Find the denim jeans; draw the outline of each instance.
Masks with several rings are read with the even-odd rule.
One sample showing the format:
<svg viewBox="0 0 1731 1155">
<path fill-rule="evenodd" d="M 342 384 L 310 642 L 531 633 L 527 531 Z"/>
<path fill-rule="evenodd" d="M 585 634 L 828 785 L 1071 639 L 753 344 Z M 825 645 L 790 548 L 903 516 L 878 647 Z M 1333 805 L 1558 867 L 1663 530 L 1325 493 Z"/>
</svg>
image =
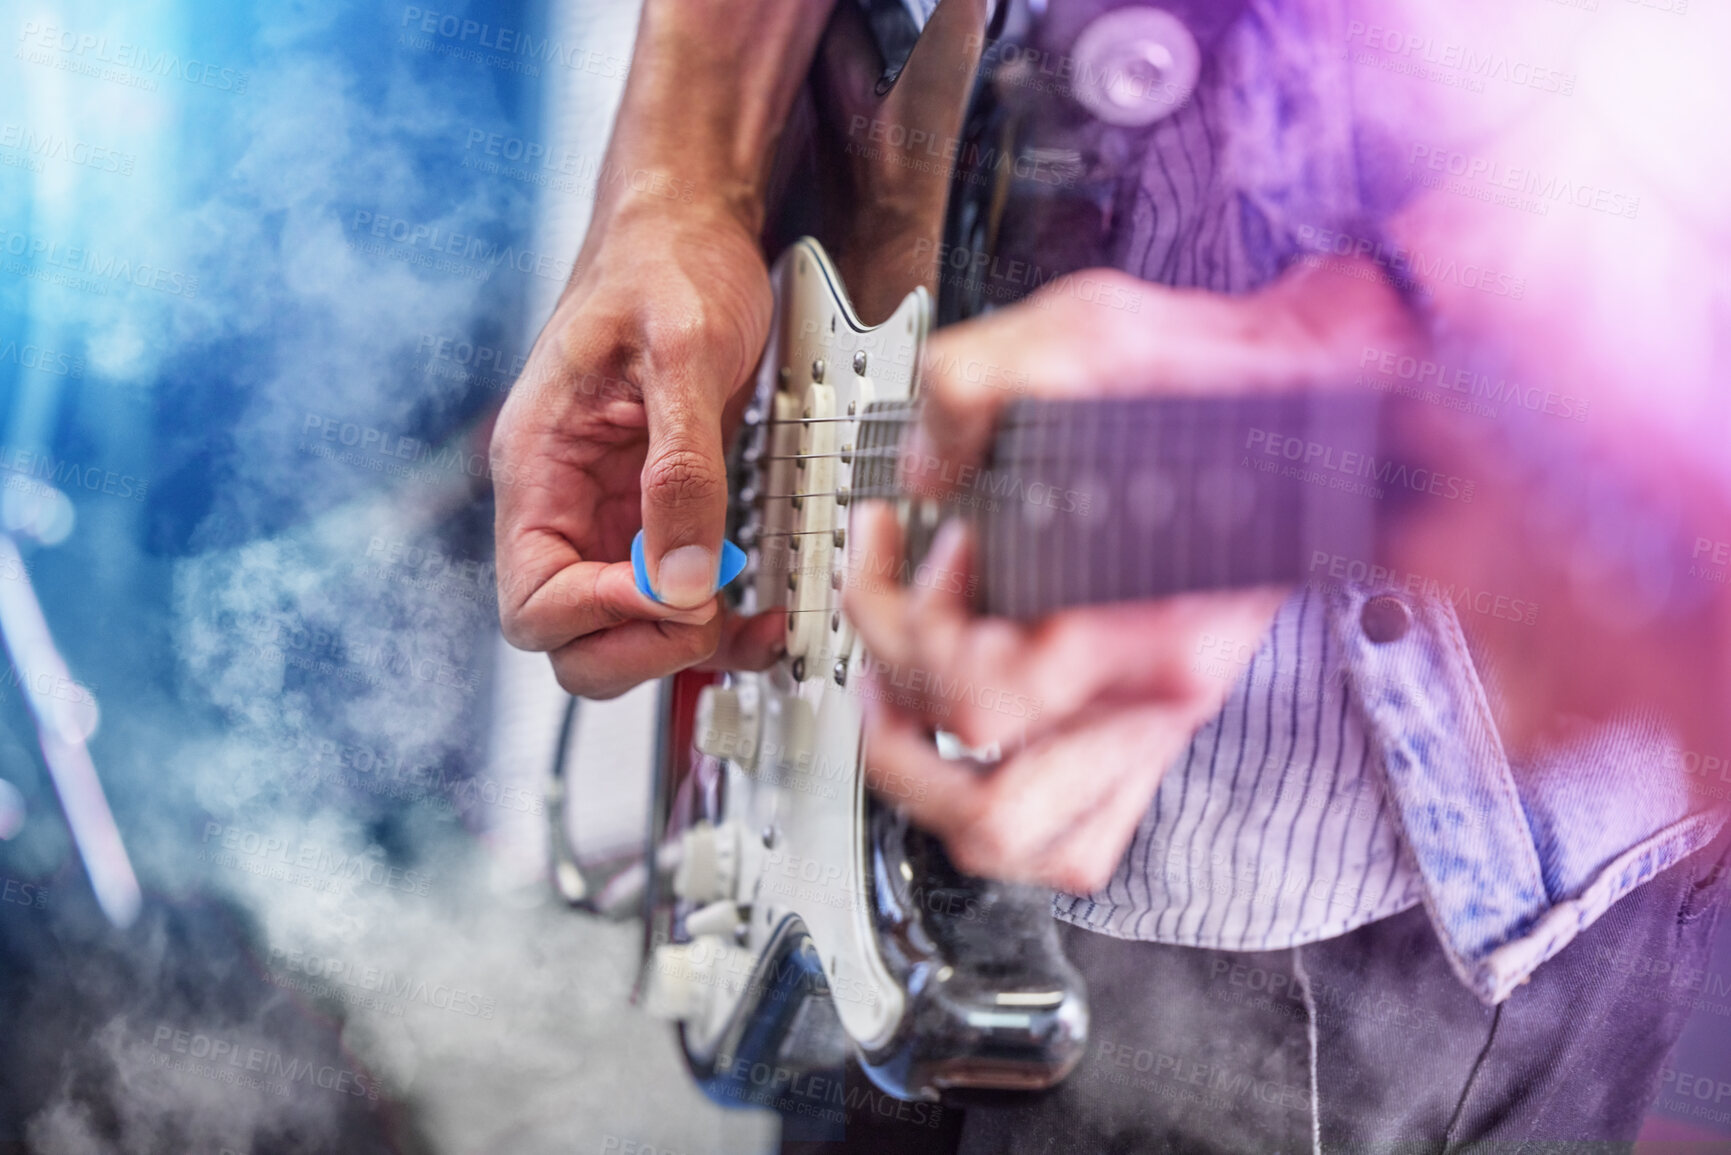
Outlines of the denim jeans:
<svg viewBox="0 0 1731 1155">
<path fill-rule="evenodd" d="M 1398 1155 L 1449 1152 L 1537 1155 L 1627 1151 L 1659 1086 L 1660 1071 L 1690 1012 L 1687 991 L 1652 976 L 1705 968 L 1717 918 L 1726 855 L 1722 841 L 1668 869 L 1618 901 L 1497 1007 L 1486 1007 L 1456 975 L 1424 909 L 1413 909 L 1329 940 L 1289 950 L 1241 953 L 1115 939 L 1065 924 L 1064 948 L 1089 982 L 1093 1024 L 1086 1057 L 1065 1083 L 1042 1096 L 1012 1096 L 947 1111 L 941 1128 L 850 1110 L 845 1143 L 788 1145 L 788 1155 L 853 1152 L 911 1155 L 958 1150 L 964 1155 L 1278 1155 Z"/>
</svg>

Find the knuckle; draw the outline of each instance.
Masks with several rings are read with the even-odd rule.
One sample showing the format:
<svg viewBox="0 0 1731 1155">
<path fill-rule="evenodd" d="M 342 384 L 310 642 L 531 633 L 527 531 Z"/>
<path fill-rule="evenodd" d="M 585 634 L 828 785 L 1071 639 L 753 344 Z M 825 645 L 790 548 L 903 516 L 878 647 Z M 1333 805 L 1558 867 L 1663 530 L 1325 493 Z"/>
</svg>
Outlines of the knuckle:
<svg viewBox="0 0 1731 1155">
<path fill-rule="evenodd" d="M 501 632 L 508 644 L 519 650 L 528 651 L 536 651 L 536 634 L 526 627 L 520 616 L 501 607 L 500 616 Z"/>
<path fill-rule="evenodd" d="M 657 375 L 678 378 L 689 375 L 691 366 L 710 366 L 735 375 L 743 373 L 746 343 L 739 327 L 700 300 L 681 307 L 658 310 L 643 321 L 641 341 L 644 356 Z"/>
<path fill-rule="evenodd" d="M 644 320 L 643 339 L 645 351 L 657 365 L 676 366 L 706 357 L 716 341 L 714 327 L 697 306 L 657 312 Z"/>
<path fill-rule="evenodd" d="M 952 712 L 944 719 L 945 727 L 960 740 L 962 744 L 974 750 L 983 750 L 1012 736 L 1021 729 L 1020 722 L 973 704 L 964 702 L 961 710 Z"/>
<path fill-rule="evenodd" d="M 679 507 L 708 504 L 725 496 L 725 481 L 717 464 L 706 454 L 692 447 L 676 445 L 660 451 L 646 464 L 642 479 L 642 489 L 647 499 L 654 505 Z"/>
<path fill-rule="evenodd" d="M 1002 804 L 988 804 L 959 835 L 953 850 L 959 867 L 972 874 L 987 875 L 999 873 L 1014 863 L 1018 839 L 1014 821 Z"/>
<path fill-rule="evenodd" d="M 1070 894 L 1087 895 L 1095 893 L 1105 886 L 1111 877 L 1116 864 L 1115 860 L 1109 860 L 1097 852 L 1086 850 L 1067 849 L 1053 867 L 1051 880 L 1055 887 Z"/>
<path fill-rule="evenodd" d="M 612 700 L 620 696 L 633 687 L 634 683 L 586 677 L 573 673 L 560 673 L 557 679 L 562 688 L 572 696 L 599 701 Z"/>
<path fill-rule="evenodd" d="M 721 638 L 721 624 L 719 617 L 701 625 L 677 625 L 670 627 L 679 632 L 675 636 L 679 638 L 680 644 L 678 656 L 681 668 L 687 667 L 708 661 L 716 654 Z"/>
</svg>

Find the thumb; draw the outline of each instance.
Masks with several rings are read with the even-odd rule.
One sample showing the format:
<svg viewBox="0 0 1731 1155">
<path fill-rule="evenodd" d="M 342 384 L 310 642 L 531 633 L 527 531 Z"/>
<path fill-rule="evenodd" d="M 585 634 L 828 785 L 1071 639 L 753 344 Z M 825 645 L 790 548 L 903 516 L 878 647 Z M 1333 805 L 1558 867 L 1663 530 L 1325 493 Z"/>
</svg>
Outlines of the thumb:
<svg viewBox="0 0 1731 1155">
<path fill-rule="evenodd" d="M 707 602 L 715 593 L 727 504 L 727 475 L 722 443 L 720 399 L 707 390 L 646 390 L 645 400 L 649 445 L 640 481 L 646 562 L 655 596 L 670 606 L 692 609 Z"/>
</svg>

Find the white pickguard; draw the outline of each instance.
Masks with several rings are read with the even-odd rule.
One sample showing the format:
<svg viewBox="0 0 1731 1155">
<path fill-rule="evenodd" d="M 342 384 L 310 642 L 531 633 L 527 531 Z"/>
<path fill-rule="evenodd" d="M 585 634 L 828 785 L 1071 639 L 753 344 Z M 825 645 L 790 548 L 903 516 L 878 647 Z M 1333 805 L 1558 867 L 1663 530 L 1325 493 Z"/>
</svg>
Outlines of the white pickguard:
<svg viewBox="0 0 1731 1155">
<path fill-rule="evenodd" d="M 776 265 L 777 321 L 765 353 L 755 406 L 769 427 L 762 444 L 772 459 L 760 471 L 752 582 L 743 609 L 789 608 L 788 657 L 764 674 L 733 675 L 726 689 L 712 690 L 698 721 L 698 747 L 727 761 L 723 821 L 686 838 L 686 862 L 675 886 L 702 911 L 686 918 L 692 942 L 660 947 L 651 972 L 651 1005 L 681 1020 L 697 1050 L 720 1036 L 752 982 L 751 963 L 790 914 L 800 918 L 816 947 L 843 1027 L 855 1042 L 868 1049 L 885 1042 L 902 1018 L 907 996 L 886 970 L 874 939 L 861 852 L 865 797 L 861 767 L 860 648 L 841 610 L 840 575 L 849 572 L 849 542 L 833 535 L 848 522 L 844 492 L 855 474 L 847 453 L 858 443 L 857 419 L 871 402 L 911 400 L 930 316 L 930 298 L 922 288 L 911 292 L 886 322 L 868 330 L 855 315 L 822 248 L 808 238 L 792 246 Z"/>
</svg>

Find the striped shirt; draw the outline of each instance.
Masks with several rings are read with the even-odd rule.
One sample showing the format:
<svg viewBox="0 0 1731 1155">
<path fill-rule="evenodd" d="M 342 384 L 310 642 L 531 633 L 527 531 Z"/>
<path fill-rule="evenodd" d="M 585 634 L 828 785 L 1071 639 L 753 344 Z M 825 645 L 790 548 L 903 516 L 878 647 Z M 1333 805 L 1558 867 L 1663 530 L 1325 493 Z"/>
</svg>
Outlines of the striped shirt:
<svg viewBox="0 0 1731 1155">
<path fill-rule="evenodd" d="M 1193 660 L 1199 673 L 1237 680 L 1223 710 L 1201 730 L 1164 779 L 1112 880 L 1094 896 L 1057 896 L 1054 909 L 1061 918 L 1118 937 L 1233 950 L 1267 950 L 1321 940 L 1409 908 L 1420 900 L 1419 875 L 1400 841 L 1382 784 L 1377 758 L 1354 708 L 1325 593 L 1305 589 L 1286 601 L 1262 643 L 1244 663 L 1231 648 L 1208 647 Z"/>
<path fill-rule="evenodd" d="M 1324 939 L 1417 904 L 1420 880 L 1384 797 L 1380 765 L 1352 703 L 1334 627 L 1326 595 L 1301 591 L 1286 602 L 1259 648 L 1224 659 L 1196 655 L 1236 684 L 1221 714 L 1204 727 L 1166 776 L 1110 884 L 1094 896 L 1057 896 L 1057 916 L 1113 936 L 1236 950 L 1276 949 Z M 1053 230 L 1040 223 L 1053 201 L 1036 195 L 1005 227 L 1010 238 L 1041 238 L 1030 258 L 1045 267 L 1108 263 L 1160 284 L 1243 294 L 1271 280 L 1299 254 L 1303 225 L 1342 229 L 1365 217 L 1350 125 L 1350 97 L 1341 64 L 1325 47 L 1345 42 L 1338 7 L 1327 0 L 1248 0 L 1223 28 L 1200 29 L 1203 70 L 1191 99 L 1151 129 L 1134 133 L 1090 125 L 1075 140 L 1082 160 L 1115 189 L 1093 252 L 1076 243 L 1075 229 Z M 1077 29 L 1093 16 L 1074 9 L 1109 7 L 1101 0 L 1068 0 L 1063 24 Z"/>
</svg>

